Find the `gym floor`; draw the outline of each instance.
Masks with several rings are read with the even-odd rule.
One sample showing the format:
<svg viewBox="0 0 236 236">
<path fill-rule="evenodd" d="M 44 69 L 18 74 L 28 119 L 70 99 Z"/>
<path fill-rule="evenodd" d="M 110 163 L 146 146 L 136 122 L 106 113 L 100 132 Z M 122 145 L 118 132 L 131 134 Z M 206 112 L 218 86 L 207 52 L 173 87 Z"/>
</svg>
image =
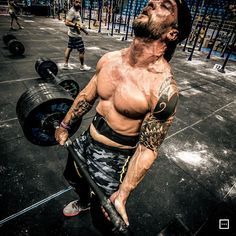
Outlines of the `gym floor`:
<svg viewBox="0 0 236 236">
<path fill-rule="evenodd" d="M 224 59 L 213 56 L 206 60 L 207 53 L 195 51 L 192 61 L 188 61 L 189 52 L 182 50 L 183 46 L 179 46 L 171 62 L 175 78 L 180 89 L 180 100 L 174 124 L 169 131 L 168 135 L 161 148 L 159 156 L 141 183 L 132 193 L 127 203 L 127 210 L 133 235 L 141 235 L 236 235 L 235 227 L 236 223 L 236 168 L 235 149 L 236 131 L 235 127 L 236 109 L 235 95 L 236 87 L 236 61 L 229 60 L 225 69 L 226 73 L 220 73 L 213 67 L 217 64 L 222 65 Z M 36 60 L 40 57 L 47 57 L 56 62 L 59 68 L 58 77 L 66 75 L 75 79 L 82 89 L 88 82 L 94 73 L 97 61 L 105 52 L 121 49 L 130 44 L 130 40 L 126 41 L 121 41 L 121 35 L 110 36 L 106 33 L 98 34 L 96 30 L 90 30 L 89 36 L 84 36 L 86 48 L 86 64 L 92 67 L 91 71 L 85 72 L 79 70 L 78 54 L 73 50 L 70 60 L 71 66 L 70 70 L 62 70 L 64 51 L 67 42 L 66 27 L 63 22 L 56 19 L 42 17 L 24 16 L 20 18 L 24 26 L 23 30 L 9 31 L 10 17 L 0 15 L 0 29 L 1 37 L 8 32 L 14 34 L 25 46 L 24 56 L 13 57 L 1 39 L 0 44 L 0 173 L 0 235 L 83 235 L 100 235 L 91 224 L 90 212 L 84 213 L 77 217 L 67 218 L 63 216 L 62 209 L 70 201 L 76 199 L 76 195 L 64 179 L 62 175 L 65 166 L 67 151 L 60 146 L 44 147 L 31 144 L 24 136 L 16 115 L 16 104 L 22 93 L 32 86 L 42 82 L 34 67 Z M 76 136 L 86 129 L 95 113 L 93 108 L 85 117 Z"/>
</svg>

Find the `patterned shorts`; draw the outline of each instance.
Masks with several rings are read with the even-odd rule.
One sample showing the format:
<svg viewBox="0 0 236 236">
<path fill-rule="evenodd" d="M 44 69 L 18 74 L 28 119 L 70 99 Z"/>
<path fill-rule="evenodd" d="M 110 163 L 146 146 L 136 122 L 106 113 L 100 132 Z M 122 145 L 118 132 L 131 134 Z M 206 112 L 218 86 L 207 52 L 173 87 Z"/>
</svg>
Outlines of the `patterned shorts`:
<svg viewBox="0 0 236 236">
<path fill-rule="evenodd" d="M 124 177 L 127 170 L 128 164 L 131 157 L 135 151 L 135 149 L 123 149 L 107 146 L 96 141 L 91 138 L 89 131 L 85 131 L 80 137 L 75 140 L 73 144 L 76 151 L 80 153 L 83 157 L 82 161 L 86 164 L 89 173 L 91 177 L 95 182 L 108 197 L 117 190 Z M 69 175 L 74 175 L 72 170 L 65 170 L 68 180 Z M 75 181 L 75 177 L 74 180 L 72 178 L 73 183 Z"/>
<path fill-rule="evenodd" d="M 70 37 L 69 35 L 68 48 L 75 49 L 76 49 L 80 52 L 83 53 L 85 50 L 83 41 L 81 37 L 77 38 L 78 37 Z"/>
</svg>

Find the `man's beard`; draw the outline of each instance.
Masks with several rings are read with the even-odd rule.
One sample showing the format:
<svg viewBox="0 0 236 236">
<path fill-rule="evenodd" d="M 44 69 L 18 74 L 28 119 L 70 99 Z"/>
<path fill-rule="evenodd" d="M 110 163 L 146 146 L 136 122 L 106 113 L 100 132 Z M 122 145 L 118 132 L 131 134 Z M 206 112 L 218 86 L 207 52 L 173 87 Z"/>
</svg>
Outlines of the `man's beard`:
<svg viewBox="0 0 236 236">
<path fill-rule="evenodd" d="M 162 34 L 166 32 L 167 26 L 166 24 L 158 25 L 155 23 L 150 19 L 146 22 L 143 22 L 137 18 L 136 18 L 133 23 L 133 25 L 134 35 L 137 37 L 151 39 L 155 40 L 159 39 L 162 35 Z"/>
<path fill-rule="evenodd" d="M 74 5 L 75 10 L 78 10 L 82 7 L 80 5 Z"/>
</svg>

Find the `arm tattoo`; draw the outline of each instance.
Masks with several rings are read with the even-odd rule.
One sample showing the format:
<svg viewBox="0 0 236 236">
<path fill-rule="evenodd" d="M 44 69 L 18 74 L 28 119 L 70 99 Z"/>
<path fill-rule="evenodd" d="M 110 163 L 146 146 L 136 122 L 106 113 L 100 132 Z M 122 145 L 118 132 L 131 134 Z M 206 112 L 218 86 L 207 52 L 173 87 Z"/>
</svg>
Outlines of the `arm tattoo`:
<svg viewBox="0 0 236 236">
<path fill-rule="evenodd" d="M 152 115 L 150 115 L 143 123 L 141 129 L 140 139 L 140 143 L 142 144 L 149 149 L 158 152 L 158 150 L 165 137 L 168 130 L 172 122 L 172 119 L 168 119 L 167 121 L 163 122 L 158 120 Z"/>
<path fill-rule="evenodd" d="M 162 85 L 159 92 L 158 100 L 156 106 L 150 116 L 145 119 L 141 127 L 140 142 L 142 144 L 149 149 L 157 152 L 166 135 L 169 128 L 172 123 L 176 108 L 178 100 L 178 90 L 175 81 L 171 78 L 167 78 Z"/>
<path fill-rule="evenodd" d="M 79 101 L 76 107 L 74 108 L 72 108 L 72 113 L 71 118 L 68 124 L 69 125 L 71 126 L 72 125 L 75 123 L 85 114 L 91 109 L 92 105 L 89 103 L 84 99 L 84 100 Z"/>
<path fill-rule="evenodd" d="M 175 81 L 171 78 L 167 78 L 162 85 L 160 89 L 160 93 L 158 101 L 153 113 L 156 118 L 160 120 L 165 120 L 173 114 L 177 105 L 178 99 L 178 90 Z"/>
</svg>

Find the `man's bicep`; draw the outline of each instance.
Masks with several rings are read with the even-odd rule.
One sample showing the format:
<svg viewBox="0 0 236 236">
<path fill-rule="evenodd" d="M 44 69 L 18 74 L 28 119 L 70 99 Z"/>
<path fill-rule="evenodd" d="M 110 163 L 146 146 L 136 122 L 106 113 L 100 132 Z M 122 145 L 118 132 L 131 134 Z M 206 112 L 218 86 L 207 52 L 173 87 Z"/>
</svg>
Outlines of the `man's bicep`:
<svg viewBox="0 0 236 236">
<path fill-rule="evenodd" d="M 140 143 L 146 147 L 156 152 L 157 152 L 166 135 L 169 128 L 173 121 L 175 114 L 179 96 L 177 87 L 175 82 L 171 77 L 166 79 L 163 83 L 157 96 L 158 98 L 156 104 L 153 104 L 150 114 L 147 115 L 144 120 L 141 129 L 140 139 Z"/>
<path fill-rule="evenodd" d="M 158 153 L 159 148 L 166 136 L 167 132 L 173 121 L 173 116 L 175 115 L 170 116 L 167 120 L 163 121 L 159 120 L 152 114 L 151 114 L 145 118 L 143 122 L 141 127 L 140 138 L 140 143 L 147 148 L 150 149 L 155 152 Z"/>
<path fill-rule="evenodd" d="M 179 97 L 178 90 L 177 86 L 174 80 L 170 77 L 165 80 L 161 87 L 158 95 L 158 99 L 156 104 L 153 104 L 153 108 L 152 111 L 154 116 L 159 120 L 165 121 L 166 120 L 170 117 L 174 115 L 175 113 Z"/>
</svg>

